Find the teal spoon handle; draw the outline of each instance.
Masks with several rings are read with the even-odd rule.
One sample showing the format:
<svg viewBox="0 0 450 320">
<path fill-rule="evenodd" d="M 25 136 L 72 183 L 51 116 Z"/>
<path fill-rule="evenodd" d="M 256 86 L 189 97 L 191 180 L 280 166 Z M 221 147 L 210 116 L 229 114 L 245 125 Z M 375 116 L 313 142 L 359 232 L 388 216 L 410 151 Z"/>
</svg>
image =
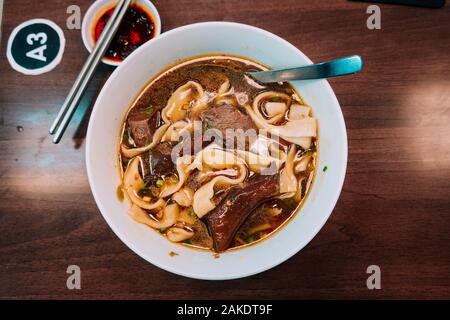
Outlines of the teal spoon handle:
<svg viewBox="0 0 450 320">
<path fill-rule="evenodd" d="M 352 74 L 359 72 L 362 68 L 362 58 L 358 55 L 342 58 L 326 62 L 315 64 L 299 67 L 277 70 L 272 70 L 257 72 L 253 72 L 247 73 L 253 78 L 259 82 L 264 83 L 282 82 L 286 81 L 320 79 Z"/>
</svg>

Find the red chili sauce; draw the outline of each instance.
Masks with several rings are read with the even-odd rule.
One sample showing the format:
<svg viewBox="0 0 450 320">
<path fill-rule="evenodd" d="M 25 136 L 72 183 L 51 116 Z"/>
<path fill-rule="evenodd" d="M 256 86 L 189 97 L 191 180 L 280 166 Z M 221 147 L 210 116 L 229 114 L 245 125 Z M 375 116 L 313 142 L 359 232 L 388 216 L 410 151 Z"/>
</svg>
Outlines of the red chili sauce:
<svg viewBox="0 0 450 320">
<path fill-rule="evenodd" d="M 126 13 L 117 32 L 105 54 L 105 57 L 117 61 L 122 61 L 137 48 L 155 36 L 155 23 L 151 15 L 142 8 L 136 4 L 132 4 Z M 115 6 L 108 10 L 98 19 L 93 31 L 94 41 L 96 43 L 106 24 L 110 18 L 115 8 Z"/>
</svg>

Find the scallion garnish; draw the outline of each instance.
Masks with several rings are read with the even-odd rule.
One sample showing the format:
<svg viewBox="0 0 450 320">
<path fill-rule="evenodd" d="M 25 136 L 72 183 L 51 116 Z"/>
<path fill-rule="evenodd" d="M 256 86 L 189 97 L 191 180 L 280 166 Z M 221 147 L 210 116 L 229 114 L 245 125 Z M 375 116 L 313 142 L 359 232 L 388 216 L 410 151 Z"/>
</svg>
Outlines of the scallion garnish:
<svg viewBox="0 0 450 320">
<path fill-rule="evenodd" d="M 152 116 L 155 111 L 156 110 L 152 107 L 154 106 L 149 106 L 149 107 L 143 110 L 143 112 L 150 116 Z"/>
<path fill-rule="evenodd" d="M 156 186 L 159 188 L 161 188 L 164 184 L 164 180 L 160 179 L 159 178 L 156 182 Z"/>
</svg>

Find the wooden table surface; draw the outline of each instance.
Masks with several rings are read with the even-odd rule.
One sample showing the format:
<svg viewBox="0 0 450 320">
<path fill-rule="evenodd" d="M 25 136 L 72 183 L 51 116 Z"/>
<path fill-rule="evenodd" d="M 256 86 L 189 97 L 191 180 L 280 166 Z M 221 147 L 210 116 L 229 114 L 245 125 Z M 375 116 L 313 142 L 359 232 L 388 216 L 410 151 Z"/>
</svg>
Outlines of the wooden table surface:
<svg viewBox="0 0 450 320">
<path fill-rule="evenodd" d="M 330 218 L 318 235 L 300 252 L 286 262 L 268 271 L 246 279 L 220 282 L 197 281 L 174 275 L 151 265 L 129 250 L 112 232 L 101 215 L 90 192 L 85 169 L 85 134 L 92 101 L 112 70 L 103 65 L 97 73 L 81 108 L 60 145 L 53 145 L 47 131 L 87 55 L 79 31 L 66 29 L 66 7 L 77 3 L 84 14 L 92 0 L 8 0 L 4 3 L 0 68 L 0 298 L 104 299 L 117 298 L 137 299 L 242 298 L 408 298 L 450 298 L 450 6 L 438 10 L 388 5 L 381 5 L 382 30 L 367 30 L 367 4 L 336 0 L 322 1 L 154 0 L 163 21 L 163 31 L 194 22 L 216 20 L 235 21 L 258 26 L 279 35 L 294 44 L 314 61 L 360 53 L 364 57 L 365 67 L 363 73 L 330 81 L 343 109 L 348 131 L 349 153 L 347 174 L 342 194 Z M 40 76 L 25 76 L 12 70 L 5 57 L 6 43 L 11 30 L 21 22 L 36 17 L 51 19 L 63 28 L 67 42 L 63 61 L 54 71 Z M 73 264 L 80 266 L 82 273 L 82 290 L 66 289 L 66 267 Z M 368 290 L 366 269 L 370 264 L 381 267 L 381 290 Z"/>
</svg>

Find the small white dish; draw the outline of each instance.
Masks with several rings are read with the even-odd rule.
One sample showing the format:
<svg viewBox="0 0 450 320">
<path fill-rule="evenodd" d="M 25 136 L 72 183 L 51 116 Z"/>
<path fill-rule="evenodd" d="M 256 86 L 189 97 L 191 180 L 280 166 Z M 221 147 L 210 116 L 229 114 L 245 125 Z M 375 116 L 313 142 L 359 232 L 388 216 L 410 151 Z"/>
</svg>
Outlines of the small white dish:
<svg viewBox="0 0 450 320">
<path fill-rule="evenodd" d="M 97 0 L 89 7 L 83 19 L 81 31 L 83 42 L 87 50 L 91 53 L 94 46 L 94 31 L 95 25 L 100 17 L 107 11 L 112 8 L 117 4 L 117 0 Z M 150 15 L 155 25 L 155 31 L 153 39 L 149 40 L 150 41 L 157 37 L 161 34 L 161 22 L 159 14 L 153 3 L 148 0 L 136 0 L 132 3 L 136 3 L 143 8 L 148 15 Z M 102 60 L 103 63 L 113 66 L 118 66 L 123 62 L 104 57 Z"/>
<path fill-rule="evenodd" d="M 216 259 L 212 252 L 197 250 L 169 242 L 157 232 L 131 219 L 127 213 L 130 207 L 129 201 L 120 202 L 117 198 L 116 189 L 121 183 L 117 157 L 120 130 L 125 114 L 134 100 L 149 81 L 167 67 L 187 58 L 200 55 L 222 53 L 247 57 L 274 68 L 282 68 L 306 65 L 313 63 L 300 50 L 278 36 L 258 28 L 241 24 L 225 22 L 205 22 L 181 27 L 167 32 L 136 50 L 114 71 L 99 94 L 91 115 L 86 140 L 86 163 L 89 182 L 95 201 L 108 224 L 121 240 L 133 251 L 149 262 L 165 270 L 191 278 L 217 280 L 241 278 L 265 271 L 281 263 L 298 252 L 318 233 L 329 217 L 339 197 L 345 177 L 347 161 L 347 138 L 345 125 L 340 106 L 327 80 L 291 82 L 307 103 L 312 106 L 314 115 L 318 120 L 319 128 L 318 151 L 318 171 L 309 195 L 301 209 L 286 225 L 270 237 L 255 245 L 222 253 Z M 179 254 L 173 256 L 171 252 Z"/>
</svg>

